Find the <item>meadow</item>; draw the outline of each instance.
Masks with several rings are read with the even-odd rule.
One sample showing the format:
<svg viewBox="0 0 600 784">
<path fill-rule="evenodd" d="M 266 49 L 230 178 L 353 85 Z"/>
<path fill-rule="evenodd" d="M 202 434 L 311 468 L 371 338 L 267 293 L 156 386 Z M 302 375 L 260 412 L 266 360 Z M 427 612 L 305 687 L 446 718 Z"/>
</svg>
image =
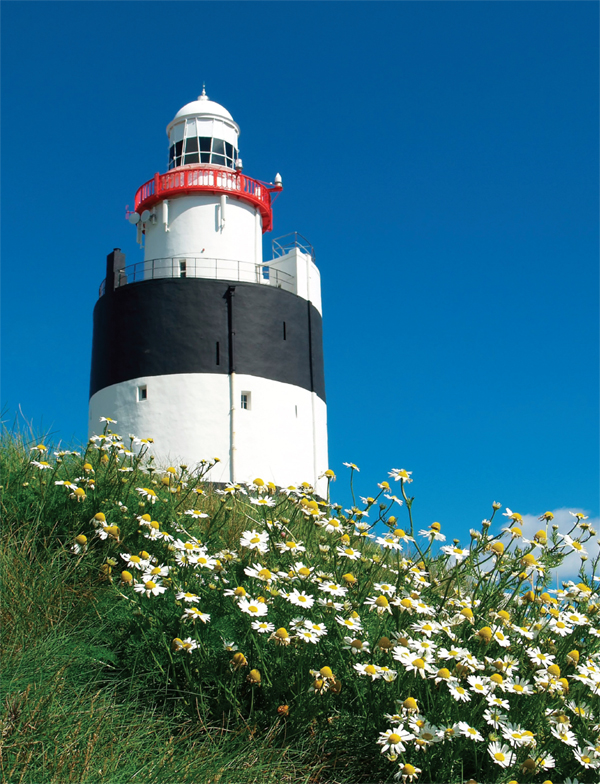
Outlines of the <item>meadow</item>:
<svg viewBox="0 0 600 784">
<path fill-rule="evenodd" d="M 550 512 L 540 514 L 539 529 L 530 539 L 523 534 L 521 514 L 495 503 L 461 540 L 446 541 L 442 523 L 413 520 L 413 475 L 406 469 L 392 469 L 368 497 L 354 497 L 349 509 L 334 502 L 334 472 L 327 471 L 328 498 L 319 498 L 309 484 L 279 489 L 257 477 L 248 484 L 213 485 L 205 479 L 212 465 L 159 467 L 147 455 L 148 442 L 134 436 L 120 437 L 109 418 L 82 451 L 62 450 L 18 434 L 4 433 L 0 447 L 2 619 L 2 777 L 6 782 L 178 782 L 350 784 L 400 781 L 409 784 L 523 784 L 594 784 L 600 780 L 600 634 L 599 563 L 588 558 L 588 543 L 597 536 L 582 513 L 573 513 L 570 530 L 560 531 Z M 573 551 L 582 559 L 579 576 L 556 589 L 555 569 Z M 358 467 L 347 464 L 350 487 Z"/>
</svg>

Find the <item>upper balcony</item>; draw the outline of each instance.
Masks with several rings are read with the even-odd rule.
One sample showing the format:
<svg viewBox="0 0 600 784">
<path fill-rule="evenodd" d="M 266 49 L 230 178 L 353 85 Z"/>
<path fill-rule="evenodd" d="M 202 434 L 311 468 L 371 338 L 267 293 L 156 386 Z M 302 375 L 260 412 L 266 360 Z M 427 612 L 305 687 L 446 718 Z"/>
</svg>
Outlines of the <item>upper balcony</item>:
<svg viewBox="0 0 600 784">
<path fill-rule="evenodd" d="M 278 192 L 282 189 L 280 185 L 272 186 L 223 167 L 215 167 L 204 165 L 191 165 L 172 170 L 165 174 L 156 173 L 153 178 L 139 188 L 135 197 L 135 211 L 140 214 L 164 199 L 200 192 L 208 193 L 229 194 L 250 203 L 260 211 L 262 219 L 262 227 L 263 233 L 271 231 L 273 225 L 271 192 Z"/>
<path fill-rule="evenodd" d="M 257 264 L 250 262 L 205 258 L 178 257 L 143 261 L 114 270 L 114 289 L 130 284 L 145 281 L 169 278 L 198 278 L 253 283 L 273 286 L 296 294 L 296 281 L 294 276 L 282 270 L 272 268 L 267 264 Z M 100 285 L 99 296 L 104 296 L 106 289 L 106 278 Z"/>
</svg>

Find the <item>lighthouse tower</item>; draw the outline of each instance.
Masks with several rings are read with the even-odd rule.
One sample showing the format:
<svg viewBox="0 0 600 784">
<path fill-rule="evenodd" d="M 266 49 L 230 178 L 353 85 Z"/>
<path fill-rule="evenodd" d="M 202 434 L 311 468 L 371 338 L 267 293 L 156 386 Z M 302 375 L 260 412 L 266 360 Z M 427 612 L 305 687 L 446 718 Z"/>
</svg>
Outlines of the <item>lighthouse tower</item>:
<svg viewBox="0 0 600 784">
<path fill-rule="evenodd" d="M 144 252 L 143 261 L 128 266 L 119 248 L 108 255 L 106 277 L 95 305 L 89 411 L 89 434 L 97 431 L 101 415 L 117 419 L 119 432 L 154 438 L 153 451 L 158 463 L 193 466 L 205 458 L 221 458 L 208 477 L 214 481 L 248 481 L 257 476 L 283 487 L 306 480 L 316 487 L 328 465 L 320 281 L 312 247 L 296 233 L 273 242 L 273 259 L 263 260 L 262 235 L 272 229 L 272 198 L 283 188 L 278 174 L 273 185 L 243 175 L 238 141 L 240 130 L 230 113 L 204 93 L 196 100 L 182 107 L 168 126 L 169 154 L 167 173 L 157 174 L 138 189 L 130 221 Z"/>
</svg>

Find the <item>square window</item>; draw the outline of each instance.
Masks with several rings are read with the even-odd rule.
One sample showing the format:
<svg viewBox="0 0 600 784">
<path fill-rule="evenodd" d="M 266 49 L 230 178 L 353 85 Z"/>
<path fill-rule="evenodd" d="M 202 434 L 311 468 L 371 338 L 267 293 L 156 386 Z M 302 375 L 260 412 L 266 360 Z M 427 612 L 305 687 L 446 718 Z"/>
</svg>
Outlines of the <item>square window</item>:
<svg viewBox="0 0 600 784">
<path fill-rule="evenodd" d="M 144 385 L 143 386 L 139 386 L 137 390 L 137 397 L 138 403 L 147 399 L 147 387 L 148 386 Z"/>
<path fill-rule="evenodd" d="M 241 408 L 247 410 L 251 410 L 251 393 L 248 391 L 241 391 Z"/>
</svg>

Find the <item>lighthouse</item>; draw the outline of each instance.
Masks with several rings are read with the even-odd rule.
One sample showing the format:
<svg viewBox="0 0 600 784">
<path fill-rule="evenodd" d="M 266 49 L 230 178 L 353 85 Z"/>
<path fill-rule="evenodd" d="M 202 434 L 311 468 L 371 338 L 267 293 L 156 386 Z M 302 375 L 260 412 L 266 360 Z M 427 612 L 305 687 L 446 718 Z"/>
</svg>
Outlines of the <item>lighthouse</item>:
<svg viewBox="0 0 600 784">
<path fill-rule="evenodd" d="M 194 466 L 204 459 L 220 458 L 207 477 L 216 482 L 243 482 L 258 477 L 284 487 L 306 481 L 318 488 L 328 467 L 320 276 L 312 246 L 296 233 L 272 241 L 272 259 L 263 259 L 263 234 L 273 229 L 272 203 L 283 188 L 280 175 L 269 184 L 243 174 L 239 147 L 240 128 L 223 106 L 209 99 L 204 90 L 199 97 L 179 110 L 168 126 L 168 167 L 139 188 L 129 217 L 144 259 L 130 265 L 119 248 L 108 254 L 106 272 L 94 310 L 89 412 L 89 435 L 97 431 L 101 415 L 114 418 L 119 434 L 152 438 L 151 451 L 158 464 Z"/>
</svg>

